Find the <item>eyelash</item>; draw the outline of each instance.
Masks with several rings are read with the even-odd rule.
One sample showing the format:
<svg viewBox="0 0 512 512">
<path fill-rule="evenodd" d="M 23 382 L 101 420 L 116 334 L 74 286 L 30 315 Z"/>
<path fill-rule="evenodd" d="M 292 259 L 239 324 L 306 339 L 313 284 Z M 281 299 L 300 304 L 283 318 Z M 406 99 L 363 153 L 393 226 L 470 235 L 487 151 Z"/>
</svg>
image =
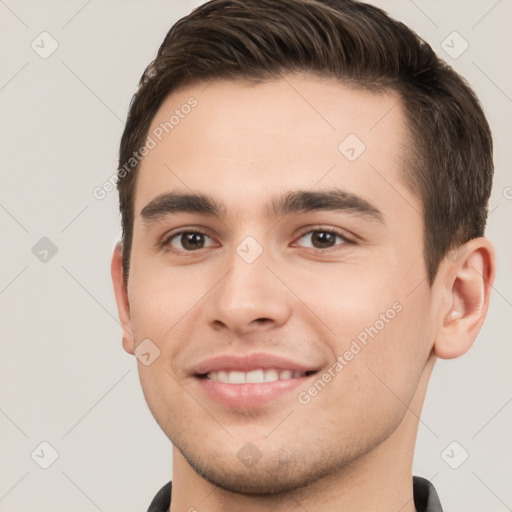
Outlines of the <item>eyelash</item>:
<svg viewBox="0 0 512 512">
<path fill-rule="evenodd" d="M 348 237 L 344 232 L 331 228 L 325 228 L 321 226 L 318 226 L 313 228 L 308 228 L 300 233 L 296 239 L 297 241 L 306 235 L 317 232 L 321 232 L 333 234 L 342 239 L 343 242 L 332 247 L 328 247 L 324 249 L 311 247 L 307 248 L 313 251 L 325 253 L 329 251 L 334 250 L 338 247 L 349 244 L 356 244 L 355 240 Z M 200 249 L 190 251 L 184 250 L 177 250 L 171 247 L 170 243 L 173 239 L 182 235 L 185 233 L 190 233 L 204 235 L 210 238 L 214 238 L 210 234 L 200 229 L 191 228 L 182 230 L 164 238 L 160 244 L 161 249 L 171 253 L 184 255 L 185 257 L 192 256 L 201 251 Z"/>
</svg>

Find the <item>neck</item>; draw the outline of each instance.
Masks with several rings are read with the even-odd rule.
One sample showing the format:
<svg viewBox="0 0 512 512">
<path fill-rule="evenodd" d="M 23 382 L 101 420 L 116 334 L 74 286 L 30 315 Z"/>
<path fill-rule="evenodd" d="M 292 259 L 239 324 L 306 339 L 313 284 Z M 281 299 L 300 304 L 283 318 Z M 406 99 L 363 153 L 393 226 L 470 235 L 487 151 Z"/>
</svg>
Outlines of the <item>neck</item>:
<svg viewBox="0 0 512 512">
<path fill-rule="evenodd" d="M 307 486 L 277 495 L 247 495 L 234 493 L 213 485 L 197 474 L 191 467 L 178 449 L 173 448 L 173 479 L 172 498 L 170 512 L 187 511 L 232 512 L 243 510 L 247 512 L 264 512 L 271 510 L 278 512 L 289 512 L 299 510 L 321 510 L 325 512 L 368 512 L 378 510 L 382 512 L 415 512 L 412 483 L 412 463 L 419 419 L 429 377 L 436 358 L 432 356 L 429 360 L 410 406 L 398 428 L 385 440 L 374 449 L 362 457 L 338 471 Z"/>
</svg>

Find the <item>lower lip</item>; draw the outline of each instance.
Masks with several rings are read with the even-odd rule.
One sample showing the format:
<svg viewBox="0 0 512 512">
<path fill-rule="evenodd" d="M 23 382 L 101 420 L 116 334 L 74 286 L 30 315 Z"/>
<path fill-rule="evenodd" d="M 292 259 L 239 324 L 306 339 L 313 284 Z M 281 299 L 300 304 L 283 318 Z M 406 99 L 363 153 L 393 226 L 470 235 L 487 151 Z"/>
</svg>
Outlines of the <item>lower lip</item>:
<svg viewBox="0 0 512 512">
<path fill-rule="evenodd" d="M 222 405 L 231 408 L 238 408 L 247 409 L 259 406 L 272 401 L 292 391 L 305 383 L 316 374 L 312 374 L 307 376 L 296 378 L 279 380 L 271 382 L 259 383 L 231 384 L 199 377 L 196 378 L 203 392 Z"/>
</svg>

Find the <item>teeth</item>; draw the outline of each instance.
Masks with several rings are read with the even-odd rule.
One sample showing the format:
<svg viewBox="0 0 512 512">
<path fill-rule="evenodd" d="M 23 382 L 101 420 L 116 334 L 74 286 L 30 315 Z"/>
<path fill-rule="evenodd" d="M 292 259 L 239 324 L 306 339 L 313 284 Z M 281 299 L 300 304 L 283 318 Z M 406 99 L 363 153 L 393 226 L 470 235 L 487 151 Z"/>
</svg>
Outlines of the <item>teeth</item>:
<svg viewBox="0 0 512 512">
<path fill-rule="evenodd" d="M 279 380 L 285 380 L 293 378 L 299 378 L 305 376 L 305 372 L 287 370 L 265 369 L 257 369 L 248 372 L 236 371 L 212 371 L 207 374 L 207 378 L 211 380 L 232 384 L 255 383 L 273 382 Z"/>
<path fill-rule="evenodd" d="M 236 384 L 245 383 L 245 374 L 244 372 L 236 371 L 232 371 L 227 375 L 228 381 L 228 382 L 232 384 Z"/>
<path fill-rule="evenodd" d="M 244 382 L 249 383 L 259 383 L 264 382 L 265 375 L 264 374 L 264 370 L 260 369 L 258 370 L 254 370 L 246 373 L 245 375 Z"/>
</svg>

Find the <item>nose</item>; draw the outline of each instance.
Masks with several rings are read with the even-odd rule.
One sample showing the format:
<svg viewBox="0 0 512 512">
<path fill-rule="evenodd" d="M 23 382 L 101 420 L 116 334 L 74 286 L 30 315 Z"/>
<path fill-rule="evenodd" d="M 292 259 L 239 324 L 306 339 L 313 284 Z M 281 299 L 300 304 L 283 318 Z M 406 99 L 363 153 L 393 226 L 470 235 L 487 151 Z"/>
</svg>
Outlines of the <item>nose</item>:
<svg viewBox="0 0 512 512">
<path fill-rule="evenodd" d="M 271 329 L 284 325 L 290 317 L 293 298 L 281 280 L 277 277 L 274 269 L 270 270 L 267 266 L 268 261 L 265 251 L 252 263 L 248 263 L 235 252 L 229 261 L 230 265 L 229 270 L 215 287 L 209 295 L 209 299 L 205 307 L 208 323 L 216 330 L 227 330 L 238 336 L 259 330 Z"/>
</svg>

